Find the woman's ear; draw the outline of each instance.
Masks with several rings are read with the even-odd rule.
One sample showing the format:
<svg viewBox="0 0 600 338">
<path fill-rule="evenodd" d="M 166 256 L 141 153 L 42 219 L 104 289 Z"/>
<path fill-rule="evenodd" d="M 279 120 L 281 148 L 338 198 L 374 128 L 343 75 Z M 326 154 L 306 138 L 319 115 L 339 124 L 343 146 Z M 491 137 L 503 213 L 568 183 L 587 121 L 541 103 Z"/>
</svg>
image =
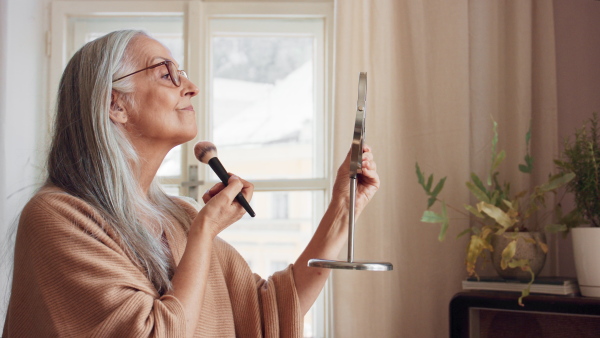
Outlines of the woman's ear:
<svg viewBox="0 0 600 338">
<path fill-rule="evenodd" d="M 121 124 L 125 124 L 127 122 L 128 118 L 127 112 L 124 106 L 119 94 L 113 90 L 111 94 L 111 100 L 109 112 L 109 116 L 113 123 Z"/>
</svg>

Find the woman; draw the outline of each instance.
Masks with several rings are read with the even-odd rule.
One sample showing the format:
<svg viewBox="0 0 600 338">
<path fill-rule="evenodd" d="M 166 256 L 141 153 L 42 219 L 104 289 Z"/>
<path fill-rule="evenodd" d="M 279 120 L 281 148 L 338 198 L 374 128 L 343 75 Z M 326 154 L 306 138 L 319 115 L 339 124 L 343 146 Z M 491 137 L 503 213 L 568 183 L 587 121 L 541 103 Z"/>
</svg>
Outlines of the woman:
<svg viewBox="0 0 600 338">
<path fill-rule="evenodd" d="M 253 185 L 233 175 L 227 187 L 219 182 L 203 195 L 205 206 L 199 211 L 183 199 L 166 196 L 154 177 L 167 152 L 175 146 L 193 139 L 197 131 L 195 112 L 189 100 L 198 94 L 198 89 L 177 66 L 170 53 L 162 44 L 140 31 L 117 31 L 86 44 L 70 60 L 61 80 L 53 139 L 47 162 L 48 181 L 23 209 L 17 234 L 12 292 L 2 337 L 45 336 L 99 336 L 103 337 L 182 336 L 301 336 L 303 317 L 319 294 L 329 274 L 329 270 L 306 267 L 309 258 L 335 259 L 347 237 L 348 183 L 348 157 L 338 172 L 331 203 L 311 241 L 296 262 L 265 281 L 252 274 L 244 260 L 233 248 L 217 237 L 220 232 L 242 217 L 245 211 L 233 198 L 241 191 L 248 201 L 253 195 Z M 363 171 L 357 193 L 357 215 L 378 189 L 379 181 L 371 150 L 367 146 L 363 158 Z"/>
</svg>

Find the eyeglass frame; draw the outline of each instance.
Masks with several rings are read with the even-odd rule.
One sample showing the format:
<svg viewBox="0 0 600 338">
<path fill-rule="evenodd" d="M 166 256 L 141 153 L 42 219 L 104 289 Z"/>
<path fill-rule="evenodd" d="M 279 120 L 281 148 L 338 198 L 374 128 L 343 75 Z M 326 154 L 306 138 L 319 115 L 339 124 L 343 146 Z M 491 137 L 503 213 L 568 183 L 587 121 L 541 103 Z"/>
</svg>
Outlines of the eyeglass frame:
<svg viewBox="0 0 600 338">
<path fill-rule="evenodd" d="M 169 74 L 171 81 L 176 87 L 180 87 L 181 83 L 180 76 L 184 76 L 186 79 L 188 78 L 187 73 L 183 70 L 176 69 L 176 71 L 177 79 L 179 83 L 176 83 L 175 76 L 174 77 L 169 66 L 169 64 L 173 65 L 173 67 L 175 66 L 173 61 L 169 60 L 166 60 L 150 66 L 121 77 L 112 81 L 113 83 L 120 80 L 130 76 L 141 72 L 146 70 L 156 68 L 165 65 Z"/>
</svg>

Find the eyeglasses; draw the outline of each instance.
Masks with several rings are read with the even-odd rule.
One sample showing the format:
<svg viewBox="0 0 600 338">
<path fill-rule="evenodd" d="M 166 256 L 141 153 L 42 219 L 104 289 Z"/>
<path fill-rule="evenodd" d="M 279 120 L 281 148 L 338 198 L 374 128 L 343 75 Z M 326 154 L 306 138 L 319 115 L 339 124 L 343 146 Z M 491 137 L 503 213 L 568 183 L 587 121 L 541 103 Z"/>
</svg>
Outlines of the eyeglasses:
<svg viewBox="0 0 600 338">
<path fill-rule="evenodd" d="M 181 80 L 180 76 L 187 78 L 189 77 L 186 72 L 182 70 L 178 70 L 173 62 L 169 60 L 166 60 L 161 62 L 142 69 L 121 77 L 117 79 L 112 81 L 113 83 L 127 77 L 149 69 L 152 69 L 160 66 L 165 65 L 168 71 L 170 79 L 175 86 L 178 87 L 181 85 Z"/>
</svg>

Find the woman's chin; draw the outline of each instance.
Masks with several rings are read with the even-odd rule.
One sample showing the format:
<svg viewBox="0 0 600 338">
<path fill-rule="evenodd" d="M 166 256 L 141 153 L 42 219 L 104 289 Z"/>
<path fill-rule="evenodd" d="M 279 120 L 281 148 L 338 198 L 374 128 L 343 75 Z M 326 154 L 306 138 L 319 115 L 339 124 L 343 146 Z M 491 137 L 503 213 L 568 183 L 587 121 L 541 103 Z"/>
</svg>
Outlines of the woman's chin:
<svg viewBox="0 0 600 338">
<path fill-rule="evenodd" d="M 188 130 L 185 130 L 187 131 L 181 133 L 180 136 L 181 137 L 178 144 L 182 144 L 193 140 L 196 136 L 198 132 L 196 128 Z"/>
</svg>

